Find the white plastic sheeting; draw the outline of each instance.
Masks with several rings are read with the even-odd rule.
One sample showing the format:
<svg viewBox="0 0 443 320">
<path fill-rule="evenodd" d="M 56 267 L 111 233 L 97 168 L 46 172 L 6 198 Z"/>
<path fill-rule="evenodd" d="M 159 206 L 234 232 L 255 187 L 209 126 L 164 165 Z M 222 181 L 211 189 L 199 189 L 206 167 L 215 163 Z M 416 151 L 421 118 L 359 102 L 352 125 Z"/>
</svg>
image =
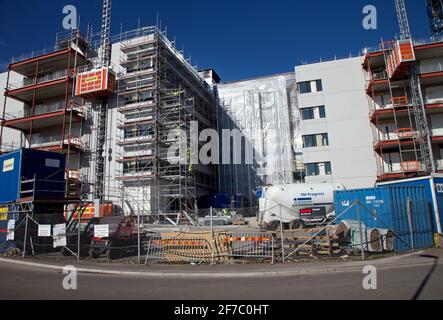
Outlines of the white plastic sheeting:
<svg viewBox="0 0 443 320">
<path fill-rule="evenodd" d="M 296 93 L 294 72 L 272 76 L 222 84 L 218 86 L 218 90 L 221 104 L 231 115 L 248 140 L 253 143 L 256 153 L 256 160 L 258 165 L 257 174 L 260 180 L 259 184 L 264 185 L 272 184 L 276 185 L 294 182 L 294 165 L 295 155 L 301 151 L 299 125 L 300 121 L 297 106 L 294 99 Z"/>
</svg>

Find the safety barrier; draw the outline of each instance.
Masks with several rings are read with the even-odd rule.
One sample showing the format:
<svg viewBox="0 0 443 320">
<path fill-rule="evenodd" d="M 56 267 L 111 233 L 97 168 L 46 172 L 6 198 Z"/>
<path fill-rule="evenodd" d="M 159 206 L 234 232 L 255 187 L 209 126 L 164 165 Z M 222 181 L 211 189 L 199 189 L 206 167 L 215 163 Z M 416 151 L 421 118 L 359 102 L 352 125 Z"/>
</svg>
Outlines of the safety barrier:
<svg viewBox="0 0 443 320">
<path fill-rule="evenodd" d="M 147 264 L 149 260 L 156 260 L 161 262 L 180 263 L 178 262 L 197 263 L 211 262 L 212 253 L 211 244 L 208 240 L 201 237 L 182 237 L 154 236 L 147 241 L 147 252 L 145 262 Z"/>
<path fill-rule="evenodd" d="M 274 238 L 272 234 L 268 233 L 222 233 L 217 236 L 217 241 L 224 244 L 216 247 L 223 248 L 223 251 L 217 252 L 217 257 L 226 257 L 229 259 L 258 259 L 256 258 L 265 259 L 269 259 L 274 264 Z"/>
<path fill-rule="evenodd" d="M 246 260 L 255 259 L 268 259 L 274 264 L 274 237 L 268 233 L 233 233 L 217 232 L 213 234 L 209 233 L 170 233 L 152 237 L 147 242 L 145 263 L 152 261 L 172 263 L 186 262 L 201 263 L 211 263 L 211 264 L 242 259 Z"/>
</svg>

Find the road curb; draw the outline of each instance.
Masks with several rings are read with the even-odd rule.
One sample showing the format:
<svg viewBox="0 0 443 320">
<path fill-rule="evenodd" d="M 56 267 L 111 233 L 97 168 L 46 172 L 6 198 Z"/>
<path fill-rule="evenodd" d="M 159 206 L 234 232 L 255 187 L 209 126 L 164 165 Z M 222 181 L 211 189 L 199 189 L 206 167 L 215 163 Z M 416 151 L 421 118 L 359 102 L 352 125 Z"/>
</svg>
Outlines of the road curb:
<svg viewBox="0 0 443 320">
<path fill-rule="evenodd" d="M 426 266 L 433 263 L 413 263 L 389 264 L 398 259 L 392 259 L 381 263 L 376 261 L 358 262 L 358 265 L 352 266 L 347 265 L 313 269 L 309 269 L 282 271 L 261 271 L 255 272 L 251 271 L 239 272 L 162 272 L 136 271 L 128 271 L 110 270 L 80 267 L 76 267 L 77 272 L 87 274 L 116 275 L 163 278 L 250 278 L 275 277 L 283 277 L 311 275 L 334 274 L 348 272 L 361 272 L 363 267 L 367 265 L 376 265 L 378 269 L 390 269 L 419 266 Z M 0 262 L 8 263 L 52 270 L 63 271 L 65 267 L 63 266 L 24 261 L 20 261 L 4 258 L 0 258 Z M 413 253 L 416 255 L 421 253 Z"/>
</svg>

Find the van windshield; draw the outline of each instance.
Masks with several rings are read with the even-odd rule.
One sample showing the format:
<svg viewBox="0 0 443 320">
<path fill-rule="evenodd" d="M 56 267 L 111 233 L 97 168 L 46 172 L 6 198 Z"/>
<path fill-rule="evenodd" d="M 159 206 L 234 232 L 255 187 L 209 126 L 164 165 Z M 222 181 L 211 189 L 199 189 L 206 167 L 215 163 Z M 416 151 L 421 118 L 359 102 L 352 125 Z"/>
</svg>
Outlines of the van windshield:
<svg viewBox="0 0 443 320">
<path fill-rule="evenodd" d="M 109 231 L 112 232 L 116 230 L 122 219 L 122 217 L 105 217 L 100 221 L 100 225 L 109 225 Z"/>
</svg>

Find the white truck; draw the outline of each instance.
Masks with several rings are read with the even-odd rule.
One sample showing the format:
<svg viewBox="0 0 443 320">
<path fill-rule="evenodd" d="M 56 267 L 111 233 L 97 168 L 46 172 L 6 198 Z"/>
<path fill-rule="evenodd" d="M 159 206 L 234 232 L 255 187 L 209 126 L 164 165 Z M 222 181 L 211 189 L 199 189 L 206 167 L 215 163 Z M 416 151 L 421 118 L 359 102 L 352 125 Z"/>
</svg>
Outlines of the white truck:
<svg viewBox="0 0 443 320">
<path fill-rule="evenodd" d="M 297 229 L 312 226 L 317 226 L 322 224 L 329 220 L 335 214 L 334 205 L 334 191 L 341 190 L 346 190 L 343 184 L 320 183 L 316 184 L 306 184 L 300 183 L 267 187 L 263 188 L 259 200 L 259 212 L 258 219 L 259 225 L 269 230 L 276 230 L 280 228 L 280 221 L 282 221 L 285 229 Z"/>
</svg>

